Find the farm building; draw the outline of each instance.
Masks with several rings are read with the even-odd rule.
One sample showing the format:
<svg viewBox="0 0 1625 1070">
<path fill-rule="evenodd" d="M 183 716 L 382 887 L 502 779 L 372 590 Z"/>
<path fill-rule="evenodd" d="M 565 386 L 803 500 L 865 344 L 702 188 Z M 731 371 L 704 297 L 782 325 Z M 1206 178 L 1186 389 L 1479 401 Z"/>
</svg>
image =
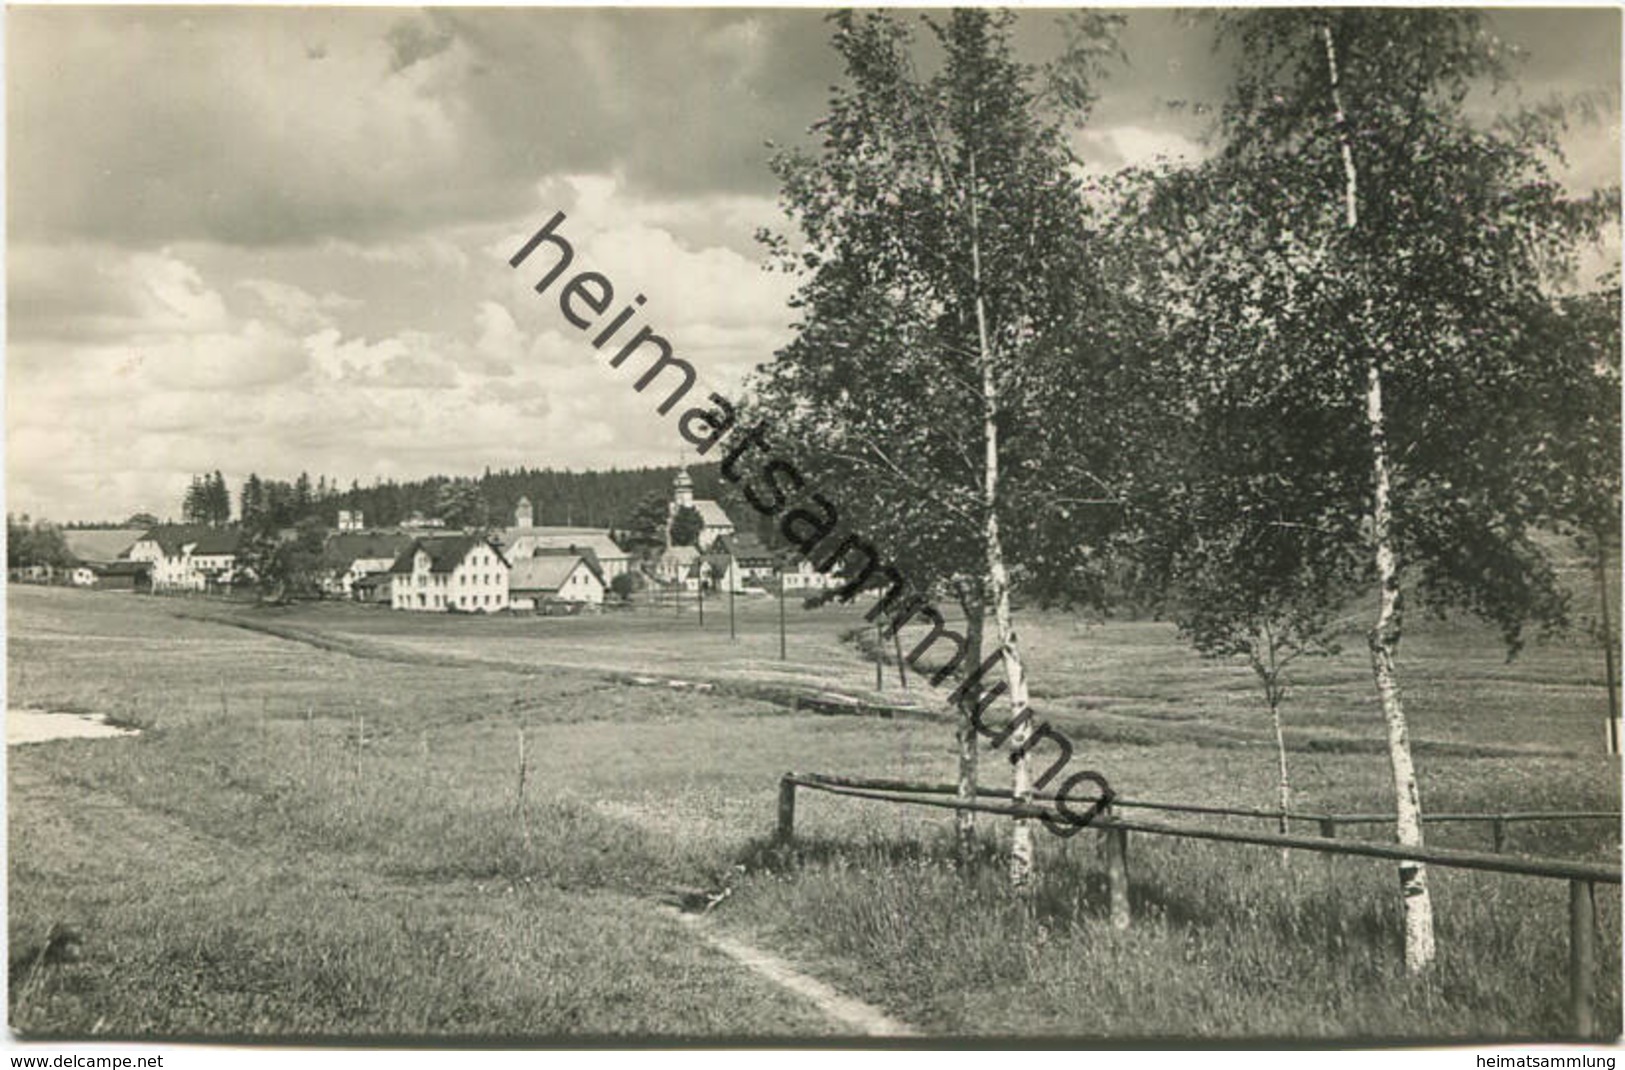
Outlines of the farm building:
<svg viewBox="0 0 1625 1070">
<path fill-rule="evenodd" d="M 787 591 L 806 590 L 820 590 L 839 585 L 843 582 L 837 577 L 819 570 L 809 560 L 803 559 L 787 567 L 783 570 L 783 586 Z"/>
<path fill-rule="evenodd" d="M 412 536 L 393 531 L 358 532 L 342 531 L 328 536 L 323 546 L 321 562 L 321 587 L 326 596 L 338 598 L 356 598 L 356 583 L 365 576 L 389 572 L 401 553 L 412 541 Z"/>
<path fill-rule="evenodd" d="M 764 582 L 769 580 L 776 574 L 780 559 L 754 536 L 747 533 L 738 533 L 731 536 L 719 537 L 710 544 L 710 553 L 733 557 L 736 577 L 740 583 L 752 581 Z"/>
<path fill-rule="evenodd" d="M 734 558 L 727 554 L 712 553 L 703 555 L 696 566 L 701 583 L 705 590 L 725 592 L 731 590 L 739 592 L 744 590 L 742 574 L 738 568 Z"/>
<path fill-rule="evenodd" d="M 415 537 L 391 566 L 390 605 L 396 610 L 435 611 L 495 612 L 508 608 L 510 565 L 495 541 L 483 536 L 460 534 Z"/>
<path fill-rule="evenodd" d="M 241 535 L 236 529 L 214 529 L 205 533 L 190 549 L 191 566 L 195 574 L 203 579 L 201 589 L 210 590 L 230 585 L 237 576 L 237 556 L 241 543 Z"/>
<path fill-rule="evenodd" d="M 352 594 L 355 601 L 368 604 L 391 604 L 392 575 L 386 571 L 365 574 L 356 579 L 352 585 Z"/>
<path fill-rule="evenodd" d="M 151 567 L 148 563 L 125 560 L 88 566 L 94 574 L 94 587 L 101 590 L 151 591 Z"/>
<path fill-rule="evenodd" d="M 153 591 L 202 591 L 232 582 L 236 571 L 236 557 L 241 537 L 237 531 L 196 525 L 162 525 L 145 532 L 127 552 L 130 560 L 148 563 L 151 569 L 151 582 Z"/>
<path fill-rule="evenodd" d="M 509 581 L 511 606 L 516 609 L 539 609 L 549 603 L 573 603 L 599 605 L 603 603 L 607 587 L 604 576 L 590 557 L 568 551 L 544 551 L 514 562 Z"/>
<path fill-rule="evenodd" d="M 696 568 L 702 556 L 699 550 L 692 546 L 672 546 L 662 551 L 654 561 L 652 571 L 656 578 L 666 585 L 682 584 L 686 590 L 698 589 L 699 578 Z"/>
<path fill-rule="evenodd" d="M 606 582 L 631 569 L 631 557 L 614 542 L 606 530 L 593 528 L 535 526 L 533 508 L 528 498 L 521 497 L 515 511 L 515 525 L 496 533 L 504 553 L 512 563 L 530 557 L 540 550 L 592 553 Z"/>
</svg>

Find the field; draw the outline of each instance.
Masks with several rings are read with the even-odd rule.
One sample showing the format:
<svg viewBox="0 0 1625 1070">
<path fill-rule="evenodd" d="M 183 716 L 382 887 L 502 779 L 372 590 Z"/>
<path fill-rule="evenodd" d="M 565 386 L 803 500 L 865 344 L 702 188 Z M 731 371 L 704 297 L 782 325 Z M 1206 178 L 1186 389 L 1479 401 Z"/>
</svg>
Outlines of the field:
<svg viewBox="0 0 1625 1070">
<path fill-rule="evenodd" d="M 865 631 L 858 609 L 789 610 L 788 660 L 779 662 L 776 604 L 740 600 L 738 641 L 729 641 L 726 605 L 709 605 L 703 630 L 693 609 L 573 618 L 451 618 L 325 604 L 279 609 L 12 586 L 8 612 L 9 705 L 102 713 L 143 730 L 137 739 L 56 741 L 11 749 L 9 766 L 10 1024 L 26 1036 L 338 1038 L 478 1037 L 561 1042 L 589 1037 L 810 1038 L 849 1031 L 813 1003 L 736 964 L 660 905 L 687 890 L 722 895 L 703 925 L 763 949 L 927 1034 L 1461 1039 L 1566 1036 L 1567 892 L 1563 882 L 1433 869 L 1442 959 L 1425 980 L 1403 978 L 1392 865 L 1186 841 L 1135 841 L 1135 926 L 1123 933 L 1106 925 L 1096 835 L 1042 840 L 1041 885 L 1029 908 L 1000 885 L 1001 822 L 983 820 L 986 860 L 964 872 L 951 865 L 943 813 L 803 793 L 795 853 L 770 848 L 778 776 L 787 770 L 951 780 L 952 731 L 911 681 L 920 716 L 885 719 L 794 711 L 771 696 L 787 687 L 873 693 L 875 668 L 854 640 Z M 1274 754 L 1256 688 L 1245 668 L 1195 658 L 1163 623 L 1083 620 L 1034 612 L 1023 615 L 1038 704 L 1124 796 L 1254 806 L 1272 802 Z M 1602 753 L 1602 658 L 1578 637 L 1533 644 L 1511 663 L 1490 634 L 1462 623 L 1420 622 L 1400 655 L 1427 810 L 1619 809 L 1619 764 Z M 1360 643 L 1335 658 L 1304 663 L 1286 707 L 1294 783 L 1304 810 L 1389 810 L 1387 762 Z M 1514 826 L 1509 851 L 1619 861 L 1617 827 Z M 1617 1036 L 1621 1024 L 1619 888 L 1599 886 L 1599 1035 Z M 83 939 L 78 961 L 46 964 L 47 934 L 68 926 Z M 1438 826 L 1429 843 L 1484 847 L 1483 828 Z M 983 762 L 989 784 L 1003 775 L 997 754 Z M 903 697 L 887 665 L 884 696 Z"/>
</svg>

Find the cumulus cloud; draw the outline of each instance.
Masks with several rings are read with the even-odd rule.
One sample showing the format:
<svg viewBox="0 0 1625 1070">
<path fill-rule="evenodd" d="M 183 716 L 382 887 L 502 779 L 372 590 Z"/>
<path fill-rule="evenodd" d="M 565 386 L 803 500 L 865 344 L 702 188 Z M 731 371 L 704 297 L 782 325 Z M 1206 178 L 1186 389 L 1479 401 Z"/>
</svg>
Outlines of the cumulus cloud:
<svg viewBox="0 0 1625 1070">
<path fill-rule="evenodd" d="M 613 281 L 618 305 L 644 294 L 636 323 L 659 331 L 700 374 L 694 392 L 736 393 L 745 375 L 789 339 L 791 279 L 761 271 L 756 228 L 783 226 L 764 142 L 795 143 L 824 108 L 840 69 L 818 10 L 564 9 L 75 8 L 24 6 L 8 12 L 8 492 L 17 506 L 62 518 L 174 513 L 192 472 L 400 478 L 524 464 L 631 465 L 677 460 L 680 439 L 632 384 L 640 368 L 617 369 L 559 314 L 556 292 L 534 293 L 539 271 L 510 269 L 507 258 L 557 210 L 581 271 L 591 266 Z M 1170 100 L 1214 101 L 1227 73 L 1206 39 L 1164 12 L 1135 12 L 1123 43 L 1130 62 L 1114 72 L 1075 147 L 1095 167 L 1199 154 L 1207 117 L 1169 111 Z M 1617 12 L 1567 20 L 1505 12 L 1510 34 L 1553 44 L 1529 75 L 1542 95 L 1618 79 Z M 1570 154 L 1577 184 L 1618 182 L 1618 143 L 1593 135 Z M 1046 56 L 1055 40 L 1047 14 L 1022 17 L 1016 45 L 1023 56 Z"/>
</svg>

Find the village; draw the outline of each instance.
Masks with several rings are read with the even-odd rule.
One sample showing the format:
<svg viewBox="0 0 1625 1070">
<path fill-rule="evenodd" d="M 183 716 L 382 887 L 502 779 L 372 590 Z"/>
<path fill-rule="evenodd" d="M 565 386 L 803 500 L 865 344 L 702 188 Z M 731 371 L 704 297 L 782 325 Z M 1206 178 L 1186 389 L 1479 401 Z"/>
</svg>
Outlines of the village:
<svg viewBox="0 0 1625 1070">
<path fill-rule="evenodd" d="M 507 612 L 576 613 L 641 600 L 819 591 L 841 584 L 839 573 L 820 571 L 807 559 L 791 560 L 738 528 L 718 501 L 695 497 L 693 478 L 681 467 L 670 486 L 664 547 L 648 552 L 622 548 L 609 529 L 539 524 L 530 498 L 520 497 L 508 526 L 454 529 L 443 520 L 416 513 L 397 526 L 369 527 L 361 510 L 338 509 L 334 525 L 325 529 L 314 583 L 321 597 L 404 611 L 483 614 Z M 161 523 L 147 528 L 71 528 L 61 531 L 69 559 L 65 564 L 22 564 L 9 570 L 12 581 L 160 595 L 250 596 L 257 579 L 244 551 L 245 536 L 240 527 Z M 691 509 L 698 517 L 698 531 L 687 544 L 672 539 L 679 516 Z M 290 528 L 277 533 L 289 542 L 299 533 Z"/>
</svg>

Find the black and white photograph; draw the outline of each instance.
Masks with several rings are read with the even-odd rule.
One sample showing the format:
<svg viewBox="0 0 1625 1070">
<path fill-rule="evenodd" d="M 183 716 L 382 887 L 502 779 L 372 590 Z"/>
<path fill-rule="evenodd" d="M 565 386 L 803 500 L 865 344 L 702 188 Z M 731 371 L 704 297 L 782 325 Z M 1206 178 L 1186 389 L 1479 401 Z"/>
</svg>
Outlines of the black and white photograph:
<svg viewBox="0 0 1625 1070">
<path fill-rule="evenodd" d="M 1361 1064 L 1428 1051 L 1431 1066 L 1612 1068 L 1621 1034 L 1621 7 L 345 7 L 14 4 L 5 9 L 6 1043 L 13 1065 L 163 1068 L 465 1049 L 707 1049 L 1126 1048 L 1356 1052 Z"/>
</svg>

